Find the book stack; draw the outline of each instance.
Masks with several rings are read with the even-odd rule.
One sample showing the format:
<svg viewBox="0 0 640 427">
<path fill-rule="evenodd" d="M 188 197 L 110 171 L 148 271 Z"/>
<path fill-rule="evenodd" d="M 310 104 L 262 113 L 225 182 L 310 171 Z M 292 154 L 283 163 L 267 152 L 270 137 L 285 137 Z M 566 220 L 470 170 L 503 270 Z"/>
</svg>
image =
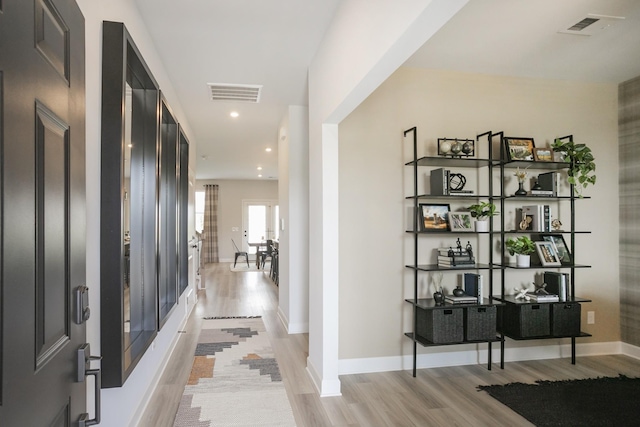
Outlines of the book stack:
<svg viewBox="0 0 640 427">
<path fill-rule="evenodd" d="M 565 301 L 570 300 L 570 293 L 569 291 L 570 287 L 569 274 L 567 273 L 554 272 L 550 271 L 545 271 L 543 277 L 544 283 L 547 285 L 545 289 L 550 293 L 553 293 L 559 296 L 559 301 Z"/>
<path fill-rule="evenodd" d="M 449 295 L 445 296 L 445 302 L 447 302 L 453 304 L 476 304 L 477 302 L 477 298 L 473 296 L 464 295 L 460 296 Z"/>
<path fill-rule="evenodd" d="M 464 273 L 463 277 L 464 289 L 465 294 L 469 296 L 474 297 L 477 303 L 481 304 L 483 299 L 483 278 L 481 274 L 471 273 Z"/>
<path fill-rule="evenodd" d="M 460 268 L 469 267 L 475 265 L 475 258 L 465 249 L 439 248 L 438 251 L 438 258 L 437 263 L 439 267 L 454 268 L 458 267 Z"/>
<path fill-rule="evenodd" d="M 531 190 L 532 195 L 544 196 L 557 197 L 558 193 L 558 188 L 559 172 L 549 172 L 547 173 L 543 173 L 538 175 L 538 181 L 539 190 Z"/>
<path fill-rule="evenodd" d="M 525 216 L 531 219 L 531 221 L 527 221 L 527 226 L 526 231 L 543 232 L 551 232 L 551 222 L 550 205 L 529 205 L 516 209 L 516 225 L 519 230 L 520 228 L 520 223 Z"/>
<path fill-rule="evenodd" d="M 531 301 L 538 302 L 558 302 L 559 300 L 559 296 L 554 294 L 544 294 L 532 292 L 528 292 L 526 295 L 530 298 Z"/>
</svg>

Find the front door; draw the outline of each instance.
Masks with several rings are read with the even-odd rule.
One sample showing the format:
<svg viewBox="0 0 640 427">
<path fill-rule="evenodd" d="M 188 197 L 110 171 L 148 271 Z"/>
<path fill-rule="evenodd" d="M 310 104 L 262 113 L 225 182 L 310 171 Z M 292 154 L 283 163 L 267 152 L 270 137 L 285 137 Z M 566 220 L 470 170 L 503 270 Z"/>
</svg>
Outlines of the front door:
<svg viewBox="0 0 640 427">
<path fill-rule="evenodd" d="M 1 232 L 0 237 L 0 346 L 0 425 L 4 427 L 31 426 L 76 426 L 81 415 L 86 411 L 86 382 L 78 382 L 76 353 L 85 341 L 84 322 L 76 323 L 75 290 L 85 284 L 85 174 L 84 19 L 74 0 L 0 0 L 0 170 L 2 179 L 0 189 Z"/>
</svg>

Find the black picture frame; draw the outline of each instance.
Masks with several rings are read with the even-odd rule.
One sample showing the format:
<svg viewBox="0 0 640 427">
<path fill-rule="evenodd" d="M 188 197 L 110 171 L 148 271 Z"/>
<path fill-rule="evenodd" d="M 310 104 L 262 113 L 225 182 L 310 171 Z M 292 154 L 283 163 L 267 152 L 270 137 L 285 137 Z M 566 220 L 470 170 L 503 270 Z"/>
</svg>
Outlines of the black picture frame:
<svg viewBox="0 0 640 427">
<path fill-rule="evenodd" d="M 541 237 L 543 240 L 552 242 L 553 243 L 561 263 L 561 265 L 573 265 L 573 260 L 572 255 L 562 235 L 560 234 L 542 234 Z"/>
<path fill-rule="evenodd" d="M 525 137 L 504 137 L 504 147 L 506 155 L 506 159 L 509 161 L 535 161 L 534 154 L 535 143 L 533 138 Z"/>
<path fill-rule="evenodd" d="M 423 204 L 419 204 L 419 214 L 420 224 L 419 222 L 420 231 L 425 232 L 437 232 L 450 231 L 449 219 L 448 217 L 450 210 L 450 204 L 441 204 L 425 203 Z"/>
</svg>

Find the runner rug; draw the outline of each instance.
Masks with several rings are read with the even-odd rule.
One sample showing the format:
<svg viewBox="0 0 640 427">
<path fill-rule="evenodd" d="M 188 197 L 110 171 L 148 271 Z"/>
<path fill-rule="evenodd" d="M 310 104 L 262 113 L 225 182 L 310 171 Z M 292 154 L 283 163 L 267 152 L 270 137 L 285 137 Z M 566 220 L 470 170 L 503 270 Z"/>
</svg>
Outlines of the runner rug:
<svg viewBox="0 0 640 427">
<path fill-rule="evenodd" d="M 513 383 L 504 385 L 479 386 L 478 388 L 487 392 L 493 397 L 524 417 L 537 426 L 635 426 L 639 425 L 638 397 L 640 393 L 640 378 L 619 377 L 560 381 L 538 381 L 534 384 Z"/>
<path fill-rule="evenodd" d="M 257 426 L 296 426 L 293 414 L 269 338 L 261 318 L 251 317 L 247 318 L 225 318 L 221 319 L 205 318 L 196 348 L 192 370 L 183 394 L 174 423 L 174 427 Z"/>
</svg>

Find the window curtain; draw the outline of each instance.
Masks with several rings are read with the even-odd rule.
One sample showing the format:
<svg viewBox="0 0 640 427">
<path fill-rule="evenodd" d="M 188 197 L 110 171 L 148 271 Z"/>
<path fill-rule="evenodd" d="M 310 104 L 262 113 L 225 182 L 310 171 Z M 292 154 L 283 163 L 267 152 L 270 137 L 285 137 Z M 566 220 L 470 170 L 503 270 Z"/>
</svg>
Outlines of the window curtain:
<svg viewBox="0 0 640 427">
<path fill-rule="evenodd" d="M 204 223 L 203 234 L 204 234 L 202 254 L 203 258 L 203 263 L 215 263 L 219 262 L 218 229 L 218 195 L 219 185 L 205 185 L 205 202 Z"/>
</svg>

